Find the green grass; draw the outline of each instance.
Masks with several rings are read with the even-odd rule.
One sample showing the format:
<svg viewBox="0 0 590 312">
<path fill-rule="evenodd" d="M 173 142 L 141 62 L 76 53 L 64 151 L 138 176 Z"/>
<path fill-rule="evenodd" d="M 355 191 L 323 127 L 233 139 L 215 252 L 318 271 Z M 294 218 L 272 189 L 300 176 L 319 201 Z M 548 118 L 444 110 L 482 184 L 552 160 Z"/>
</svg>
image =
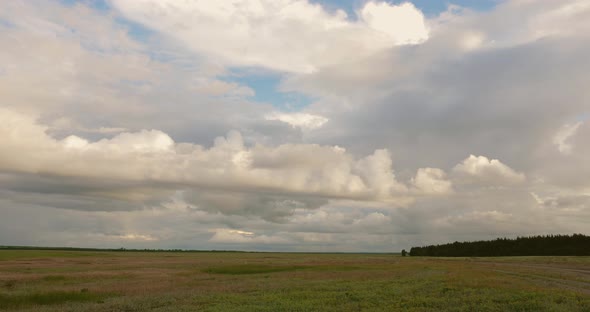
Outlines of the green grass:
<svg viewBox="0 0 590 312">
<path fill-rule="evenodd" d="M 203 272 L 213 274 L 241 275 L 250 274 L 262 274 L 266 273 L 289 272 L 305 270 L 320 272 L 326 272 L 349 271 L 367 269 L 362 267 L 350 266 L 328 266 L 324 265 L 316 266 L 280 266 L 272 265 L 250 264 L 245 264 L 243 265 L 217 266 L 204 269 Z"/>
<path fill-rule="evenodd" d="M 348 281 L 311 284 L 306 287 L 300 287 L 277 290 L 257 290 L 246 295 L 242 294 L 232 294 L 219 296 L 215 304 L 209 307 L 206 311 L 394 311 L 532 311 L 588 311 L 590 307 L 587 300 L 581 301 L 574 295 L 538 293 L 529 291 L 509 291 L 490 288 L 480 288 L 450 289 L 439 286 L 437 281 L 421 281 L 417 283 L 413 281 L 402 280 L 398 282 L 369 282 L 359 283 L 355 281 Z"/>
<path fill-rule="evenodd" d="M 47 275 L 49 276 L 44 276 L 42 279 L 45 281 L 53 282 L 56 281 L 64 281 L 66 280 L 66 276 L 62 275 Z"/>
<path fill-rule="evenodd" d="M 284 272 L 300 270 L 306 268 L 303 266 L 282 266 L 260 265 L 249 265 L 244 265 L 222 266 L 216 267 L 212 267 L 202 270 L 206 273 L 217 274 L 240 275 L 249 274 L 258 274 L 269 273 Z"/>
<path fill-rule="evenodd" d="M 99 302 L 108 296 L 104 294 L 91 293 L 86 290 L 80 291 L 58 291 L 38 293 L 6 295 L 8 294 L 0 294 L 0 309 L 7 310 L 34 305 L 54 305 L 72 302 Z"/>
<path fill-rule="evenodd" d="M 111 252 L 88 252 L 72 251 L 50 250 L 0 250 L 0 261 L 4 261 L 26 259 L 51 258 L 82 258 L 99 256 L 104 253 L 112 255 L 117 253 Z"/>
<path fill-rule="evenodd" d="M 11 249 L 12 260 L 0 261 L 0 311 L 39 312 L 157 311 L 162 312 L 193 311 L 483 311 L 532 311 L 581 312 L 590 311 L 590 257 L 443 258 L 400 257 L 394 255 L 364 254 L 228 253 L 98 252 L 80 251 L 68 251 L 66 255 L 47 251 L 37 251 L 36 256 L 26 251 L 23 256 Z"/>
</svg>

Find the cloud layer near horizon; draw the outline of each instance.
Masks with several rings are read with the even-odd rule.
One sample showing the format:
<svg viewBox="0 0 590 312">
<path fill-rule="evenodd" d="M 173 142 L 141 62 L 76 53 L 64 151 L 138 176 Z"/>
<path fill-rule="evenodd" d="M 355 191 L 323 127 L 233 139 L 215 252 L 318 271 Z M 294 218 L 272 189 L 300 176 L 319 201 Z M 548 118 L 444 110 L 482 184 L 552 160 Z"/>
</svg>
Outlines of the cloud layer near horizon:
<svg viewBox="0 0 590 312">
<path fill-rule="evenodd" d="M 389 251 L 427 243 L 531 234 L 585 232 L 590 216 L 590 143 L 589 100 L 590 6 L 584 1 L 505 1 L 486 13 L 455 7 L 428 19 L 413 5 L 370 1 L 357 8 L 356 17 L 306 1 L 201 1 L 183 2 L 110 0 L 108 10 L 77 3 L 11 1 L 0 4 L 0 235 L 3 244 L 280 250 Z M 314 99 L 308 107 L 281 111 L 279 103 L 255 102 L 256 87 L 228 80 L 237 68 L 245 75 L 271 72 L 281 76 L 277 92 L 299 93 Z"/>
</svg>

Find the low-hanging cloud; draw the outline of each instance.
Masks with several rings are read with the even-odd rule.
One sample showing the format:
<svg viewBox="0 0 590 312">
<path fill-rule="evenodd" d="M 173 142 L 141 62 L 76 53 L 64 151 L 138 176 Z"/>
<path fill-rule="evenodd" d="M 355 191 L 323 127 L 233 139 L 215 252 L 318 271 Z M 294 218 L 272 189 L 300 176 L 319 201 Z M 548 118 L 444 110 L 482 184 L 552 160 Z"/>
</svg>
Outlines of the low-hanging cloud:
<svg viewBox="0 0 590 312">
<path fill-rule="evenodd" d="M 383 200 L 395 204 L 398 196 L 402 199 L 407 189 L 394 178 L 390 152 L 381 149 L 364 158 L 356 159 L 338 146 L 323 146 L 312 144 L 288 144 L 272 147 L 257 145 L 250 147 L 245 146 L 241 134 L 237 132 L 230 132 L 227 137 L 218 137 L 211 148 L 185 143 L 176 143 L 166 134 L 157 130 L 145 130 L 133 133 L 121 133 L 112 138 L 90 142 L 74 135 L 58 140 L 46 134 L 47 127 L 37 123 L 34 119 L 26 115 L 3 109 L 0 115 L 0 135 L 5 139 L 0 151 L 0 169 L 26 173 L 44 173 L 61 176 L 84 177 L 91 179 L 112 179 L 124 181 L 189 187 L 208 188 L 233 192 L 265 192 L 296 196 L 308 195 L 323 198 L 341 198 L 363 200 Z M 234 205 L 234 210 L 247 209 L 247 205 L 238 197 L 239 203 Z M 216 202 L 209 194 L 204 202 L 214 206 Z M 289 202 L 285 201 L 283 206 L 289 209 Z"/>
</svg>

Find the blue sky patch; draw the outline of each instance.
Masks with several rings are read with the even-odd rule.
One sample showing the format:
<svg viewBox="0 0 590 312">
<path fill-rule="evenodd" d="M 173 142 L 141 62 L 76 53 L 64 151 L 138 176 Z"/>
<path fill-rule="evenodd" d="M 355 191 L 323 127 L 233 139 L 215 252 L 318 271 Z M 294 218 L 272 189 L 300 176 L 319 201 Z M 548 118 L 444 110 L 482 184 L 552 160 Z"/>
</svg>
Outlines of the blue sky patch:
<svg viewBox="0 0 590 312">
<path fill-rule="evenodd" d="M 487 11 L 492 9 L 502 0 L 455 0 L 451 1 L 435 0 L 413 0 L 409 2 L 411 2 L 419 9 L 428 17 L 435 16 L 447 10 L 448 6 L 452 4 L 471 9 L 477 11 Z M 402 3 L 408 1 L 396 1 L 393 3 Z"/>
<path fill-rule="evenodd" d="M 5 20 L 0 18 L 0 27 L 5 28 L 14 28 L 14 23 L 10 22 L 11 21 Z"/>
<path fill-rule="evenodd" d="M 115 19 L 117 23 L 126 27 L 130 36 L 135 39 L 139 41 L 145 41 L 149 39 L 154 33 L 152 30 L 132 21 L 119 17 Z"/>
<path fill-rule="evenodd" d="M 106 12 L 108 12 L 111 8 L 109 4 L 104 0 L 60 0 L 60 2 L 66 5 L 74 5 L 79 3 L 82 4 L 86 5 L 99 11 Z"/>
<path fill-rule="evenodd" d="M 479 11 L 487 11 L 492 9 L 503 0 L 455 0 L 451 1 L 441 0 L 414 0 L 410 1 L 385 1 L 389 3 L 398 4 L 406 2 L 411 2 L 428 17 L 436 16 L 442 12 L 446 11 L 449 5 L 454 4 L 474 10 Z M 341 1 L 343 0 L 310 0 L 310 2 L 320 4 L 330 12 L 334 12 L 339 9 L 343 10 L 347 13 L 350 20 L 356 20 L 356 10 L 362 7 L 365 1 L 353 0 Z"/>
<path fill-rule="evenodd" d="M 577 121 L 581 122 L 585 122 L 589 120 L 590 120 L 590 112 L 585 112 L 587 113 L 583 113 L 577 116 L 576 117 Z"/>
<path fill-rule="evenodd" d="M 259 102 L 268 103 L 283 111 L 298 111 L 306 107 L 312 103 L 313 99 L 303 94 L 292 92 L 281 92 L 279 87 L 281 82 L 281 75 L 268 71 L 260 71 L 244 69 L 234 69 L 230 75 L 221 78 L 226 81 L 237 83 L 248 86 L 254 90 L 256 94 L 253 99 Z"/>
<path fill-rule="evenodd" d="M 136 40 L 141 41 L 147 41 L 154 33 L 151 29 L 147 28 L 140 24 L 130 20 L 124 18 L 120 16 L 116 16 L 115 21 L 120 25 L 127 29 L 130 36 Z M 103 0 L 61 0 L 61 4 L 62 3 L 69 6 L 79 3 L 83 4 L 100 12 L 106 13 L 112 11 L 113 9 L 107 1 Z"/>
</svg>

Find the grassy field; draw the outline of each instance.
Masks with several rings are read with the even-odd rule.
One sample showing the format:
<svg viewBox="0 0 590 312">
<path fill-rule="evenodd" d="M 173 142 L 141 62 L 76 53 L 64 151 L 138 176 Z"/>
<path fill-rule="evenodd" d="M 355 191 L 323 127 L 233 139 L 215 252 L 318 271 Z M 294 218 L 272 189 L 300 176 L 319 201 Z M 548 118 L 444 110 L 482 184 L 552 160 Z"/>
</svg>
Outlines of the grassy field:
<svg viewBox="0 0 590 312">
<path fill-rule="evenodd" d="M 355 254 L 222 253 L 111 252 L 12 250 L 0 250 L 0 311 L 565 311 L 590 311 L 590 257 L 442 258 L 418 258 L 393 255 Z"/>
</svg>

